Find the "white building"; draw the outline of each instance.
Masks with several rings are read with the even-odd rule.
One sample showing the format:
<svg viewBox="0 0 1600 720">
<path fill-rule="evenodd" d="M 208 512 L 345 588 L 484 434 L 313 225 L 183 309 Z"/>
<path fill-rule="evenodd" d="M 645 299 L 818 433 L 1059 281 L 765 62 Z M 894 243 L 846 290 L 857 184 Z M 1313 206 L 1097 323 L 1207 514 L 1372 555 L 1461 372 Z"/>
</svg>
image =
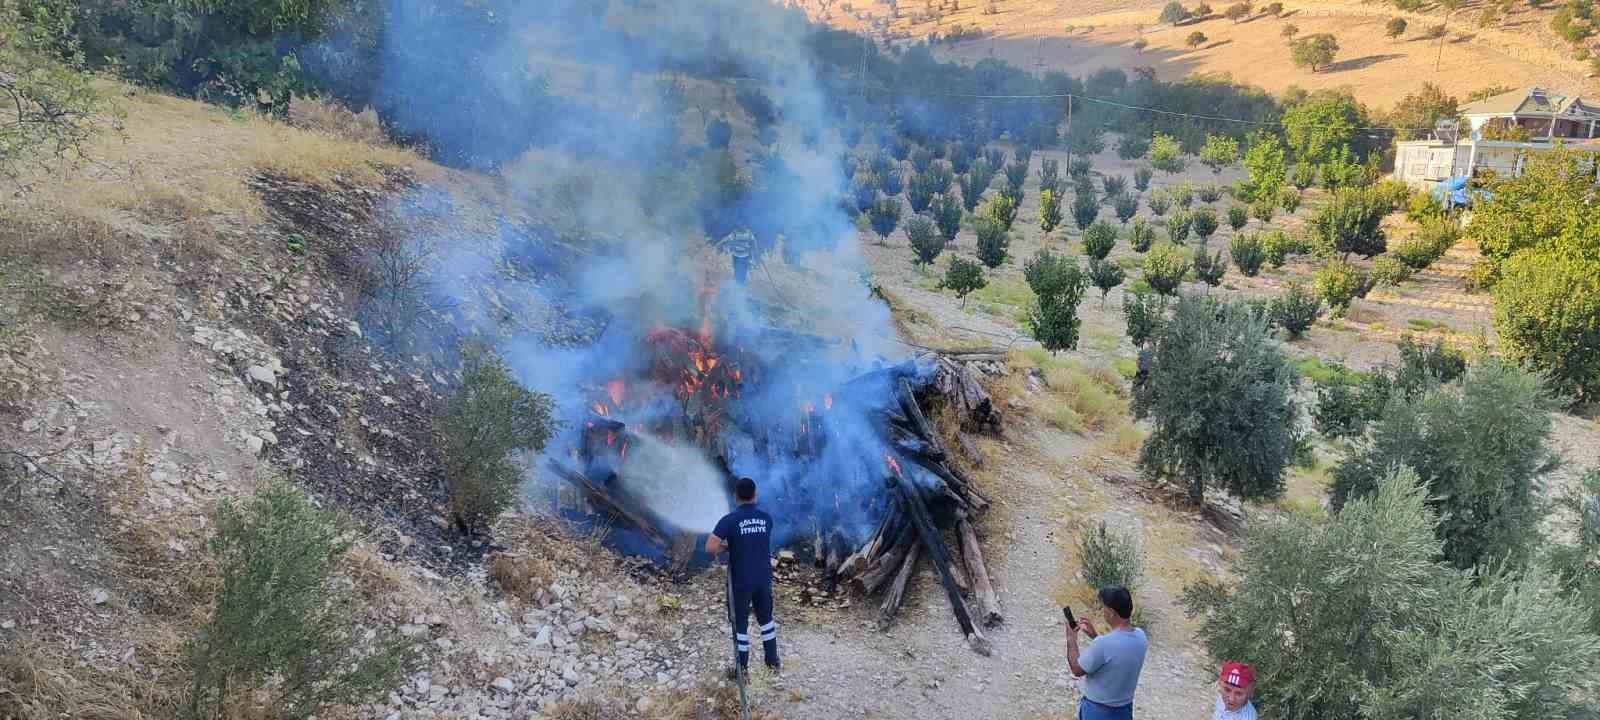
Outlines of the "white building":
<svg viewBox="0 0 1600 720">
<path fill-rule="evenodd" d="M 1397 142 L 1394 177 L 1424 189 L 1453 176 L 1472 176 L 1488 170 L 1500 175 L 1519 175 L 1528 152 L 1546 152 L 1560 144 L 1600 149 L 1600 106 L 1576 96 L 1558 95 L 1536 85 L 1505 93 L 1463 106 L 1459 111 L 1467 127 L 1436 130 L 1432 139 Z"/>
</svg>

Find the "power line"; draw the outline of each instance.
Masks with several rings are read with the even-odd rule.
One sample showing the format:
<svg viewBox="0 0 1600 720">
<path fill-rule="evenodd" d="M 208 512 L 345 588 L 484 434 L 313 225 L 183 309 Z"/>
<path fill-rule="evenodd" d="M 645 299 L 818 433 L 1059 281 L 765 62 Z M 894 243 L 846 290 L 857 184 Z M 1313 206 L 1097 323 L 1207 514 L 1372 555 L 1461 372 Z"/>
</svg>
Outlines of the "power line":
<svg viewBox="0 0 1600 720">
<path fill-rule="evenodd" d="M 996 95 L 948 93 L 934 93 L 934 96 L 976 99 L 1072 99 L 1130 110 L 1140 111 L 1169 116 L 1221 122 L 1227 122 L 1245 125 L 1283 127 L 1282 121 L 1272 122 L 1164 110 L 1157 108 L 1133 105 L 1125 103 L 1073 93 Z M 1436 128 L 1356 127 L 1347 128 L 1333 125 L 1314 125 L 1309 127 L 1346 129 L 1355 132 L 1377 132 L 1392 133 L 1420 131 L 1429 132 Z"/>
</svg>

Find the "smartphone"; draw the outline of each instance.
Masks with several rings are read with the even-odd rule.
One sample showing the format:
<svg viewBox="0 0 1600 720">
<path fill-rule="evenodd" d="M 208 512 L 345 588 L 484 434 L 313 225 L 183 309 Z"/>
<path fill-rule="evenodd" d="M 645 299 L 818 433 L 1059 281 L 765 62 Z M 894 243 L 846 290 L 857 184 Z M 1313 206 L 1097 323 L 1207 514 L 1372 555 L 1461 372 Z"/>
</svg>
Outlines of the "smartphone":
<svg viewBox="0 0 1600 720">
<path fill-rule="evenodd" d="M 1070 627 L 1075 630 L 1078 626 L 1075 618 L 1069 607 L 1063 607 L 1062 610 L 1065 617 Z"/>
</svg>

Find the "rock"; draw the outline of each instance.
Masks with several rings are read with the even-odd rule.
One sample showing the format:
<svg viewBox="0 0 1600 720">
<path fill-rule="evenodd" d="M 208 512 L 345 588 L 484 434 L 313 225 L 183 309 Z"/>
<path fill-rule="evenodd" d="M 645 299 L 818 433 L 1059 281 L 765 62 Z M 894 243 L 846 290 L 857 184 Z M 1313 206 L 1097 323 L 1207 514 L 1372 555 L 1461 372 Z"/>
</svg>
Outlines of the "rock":
<svg viewBox="0 0 1600 720">
<path fill-rule="evenodd" d="M 1027 403 L 1019 396 L 1013 396 L 1008 399 L 1007 404 L 1013 409 L 1023 409 L 1027 407 Z"/>
<path fill-rule="evenodd" d="M 515 691 L 515 684 L 509 678 L 503 677 L 497 677 L 492 684 L 493 687 L 508 693 Z"/>
<path fill-rule="evenodd" d="M 428 629 L 425 625 L 409 624 L 400 626 L 399 631 L 404 637 L 416 637 L 427 633 Z"/>
<path fill-rule="evenodd" d="M 110 596 L 108 590 L 96 588 L 92 591 L 91 600 L 94 605 L 103 605 L 107 603 Z"/>
<path fill-rule="evenodd" d="M 252 365 L 246 370 L 250 378 L 260 383 L 276 387 L 276 375 L 272 370 L 265 366 L 259 365 Z"/>
<path fill-rule="evenodd" d="M 265 445 L 265 440 L 259 436 L 253 435 L 247 435 L 245 440 L 248 450 L 253 454 L 259 454 L 263 449 Z"/>
<path fill-rule="evenodd" d="M 793 563 L 795 560 L 795 553 L 790 550 L 780 550 L 777 555 L 777 559 L 780 563 L 787 564 Z"/>
<path fill-rule="evenodd" d="M 641 714 L 645 714 L 651 709 L 653 704 L 650 698 L 641 696 L 635 705 L 635 711 Z"/>
<path fill-rule="evenodd" d="M 575 686 L 580 682 L 581 678 L 575 669 L 569 667 L 562 672 L 562 680 L 570 687 Z"/>
<path fill-rule="evenodd" d="M 533 647 L 549 647 L 552 643 L 552 627 L 549 625 L 544 625 L 538 631 L 532 642 Z"/>
<path fill-rule="evenodd" d="M 657 672 L 655 676 L 656 683 L 659 685 L 664 685 L 669 684 L 672 680 L 672 676 L 665 672 Z"/>
<path fill-rule="evenodd" d="M 21 427 L 22 432 L 27 433 L 32 433 L 36 432 L 41 428 L 42 424 L 40 420 L 36 418 L 31 418 L 22 422 Z"/>
<path fill-rule="evenodd" d="M 15 628 L 16 624 L 15 620 L 8 619 L 0 623 L 0 630 L 11 630 Z"/>
</svg>

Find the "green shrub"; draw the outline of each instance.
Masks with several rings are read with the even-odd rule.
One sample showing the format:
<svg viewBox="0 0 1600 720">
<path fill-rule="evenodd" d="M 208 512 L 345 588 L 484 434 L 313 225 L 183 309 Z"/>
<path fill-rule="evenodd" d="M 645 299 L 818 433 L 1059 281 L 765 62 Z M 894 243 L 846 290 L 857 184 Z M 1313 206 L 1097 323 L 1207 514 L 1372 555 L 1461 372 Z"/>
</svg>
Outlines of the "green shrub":
<svg viewBox="0 0 1600 720">
<path fill-rule="evenodd" d="M 1192 226 L 1192 213 L 1179 211 L 1166 219 L 1166 227 L 1169 240 L 1176 245 L 1184 245 Z"/>
<path fill-rule="evenodd" d="M 1092 169 L 1092 163 L 1089 158 L 1080 156 L 1072 159 L 1069 165 L 1069 173 L 1072 177 L 1083 180 L 1087 180 Z"/>
<path fill-rule="evenodd" d="M 1138 208 L 1138 198 L 1130 194 L 1116 195 L 1113 204 L 1114 210 L 1117 217 L 1121 223 L 1125 224 L 1136 215 Z"/>
<path fill-rule="evenodd" d="M 1113 586 L 1125 587 L 1131 592 L 1137 589 L 1142 578 L 1142 560 L 1143 554 L 1137 536 L 1108 530 L 1106 523 L 1102 521 L 1095 526 L 1084 528 L 1079 535 L 1078 544 L 1079 558 L 1085 583 L 1096 590 Z"/>
<path fill-rule="evenodd" d="M 1095 222 L 1099 212 L 1099 204 L 1092 189 L 1085 191 L 1081 189 L 1075 195 L 1073 207 L 1073 217 L 1075 225 L 1082 231 Z"/>
<path fill-rule="evenodd" d="M 1291 183 L 1296 189 L 1303 191 L 1316 184 L 1317 178 L 1317 168 L 1311 162 L 1303 161 L 1299 161 L 1296 165 L 1291 174 Z"/>
<path fill-rule="evenodd" d="M 937 227 L 946 244 L 953 244 L 961 226 L 962 210 L 959 202 L 946 193 L 942 193 L 935 196 L 930 204 L 930 212 Z"/>
<path fill-rule="evenodd" d="M 987 286 L 987 281 L 980 265 L 960 257 L 952 256 L 945 275 L 941 282 L 941 288 L 953 290 L 961 300 L 963 308 L 969 293 Z"/>
<path fill-rule="evenodd" d="M 1317 385 L 1317 403 L 1312 412 L 1314 427 L 1319 434 L 1329 439 L 1358 436 L 1364 429 L 1370 409 L 1365 402 L 1365 396 L 1359 387 L 1341 383 L 1330 383 Z"/>
<path fill-rule="evenodd" d="M 1331 260 L 1323 265 L 1314 276 L 1314 283 L 1318 293 L 1327 304 L 1334 317 L 1344 317 L 1354 299 L 1365 297 L 1372 287 L 1372 280 L 1368 273 L 1342 260 Z"/>
<path fill-rule="evenodd" d="M 1104 193 L 1106 197 L 1113 197 L 1121 195 L 1125 192 L 1127 185 L 1127 181 L 1125 177 L 1121 175 L 1107 175 L 1102 178 L 1102 185 Z"/>
<path fill-rule="evenodd" d="M 1319 242 L 1331 251 L 1346 257 L 1355 254 L 1370 258 L 1386 250 L 1386 237 L 1380 223 L 1392 208 L 1390 199 L 1377 190 L 1361 188 L 1345 188 L 1337 191 L 1330 202 L 1318 209 L 1310 224 Z"/>
<path fill-rule="evenodd" d="M 973 227 L 977 236 L 976 255 L 985 266 L 991 269 L 998 267 L 1007 260 L 1010 238 L 1002 222 L 986 214 L 973 219 Z"/>
<path fill-rule="evenodd" d="M 1124 269 L 1116 263 L 1097 258 L 1091 258 L 1088 268 L 1088 280 L 1102 292 L 1101 306 L 1103 309 L 1106 297 L 1110 290 L 1122 284 L 1127 276 Z"/>
<path fill-rule="evenodd" d="M 1154 335 L 1164 321 L 1167 304 L 1166 296 L 1154 293 L 1129 291 L 1124 293 L 1122 303 L 1126 334 L 1135 347 L 1143 347 Z"/>
<path fill-rule="evenodd" d="M 1219 285 L 1227 270 L 1227 261 L 1224 252 L 1220 250 L 1214 254 L 1208 252 L 1205 244 L 1201 243 L 1195 250 L 1192 264 L 1196 279 L 1214 288 Z"/>
<path fill-rule="evenodd" d="M 1206 203 L 1214 203 L 1220 199 L 1222 195 L 1222 191 L 1221 187 L 1214 183 L 1206 183 L 1199 186 L 1194 190 L 1196 198 L 1200 201 Z"/>
<path fill-rule="evenodd" d="M 1415 192 L 1410 195 L 1406 211 L 1407 218 L 1415 222 L 1420 223 L 1444 217 L 1444 206 L 1429 192 Z"/>
<path fill-rule="evenodd" d="M 1189 12 L 1178 0 L 1173 0 L 1165 5 L 1158 19 L 1165 24 L 1176 25 L 1190 18 Z"/>
<path fill-rule="evenodd" d="M 1161 133 L 1155 133 L 1152 138 L 1146 156 L 1153 168 L 1170 174 L 1174 174 L 1183 171 L 1187 164 L 1183 154 L 1181 144 L 1174 137 Z"/>
<path fill-rule="evenodd" d="M 1256 233 L 1242 233 L 1234 236 L 1229 242 L 1229 250 L 1234 263 L 1246 277 L 1255 277 L 1266 258 L 1260 235 Z"/>
<path fill-rule="evenodd" d="M 879 197 L 867 211 L 868 220 L 872 229 L 880 238 L 880 243 L 886 242 L 887 236 L 895 230 L 899 223 L 902 212 L 902 207 L 898 198 L 893 196 L 884 195 Z"/>
<path fill-rule="evenodd" d="M 1249 215 L 1247 209 L 1243 206 L 1235 204 L 1229 207 L 1227 211 L 1227 220 L 1229 225 L 1232 230 L 1237 231 L 1241 229 L 1248 223 Z"/>
<path fill-rule="evenodd" d="M 983 212 L 989 217 L 999 222 L 1004 229 L 1009 232 L 1011 230 L 1018 212 L 1018 203 L 1014 197 L 1004 194 L 997 194 L 985 204 Z"/>
<path fill-rule="evenodd" d="M 504 361 L 485 346 L 470 342 L 462 348 L 462 384 L 438 420 L 438 431 L 443 440 L 445 477 L 450 479 L 451 511 L 458 526 L 469 534 L 485 530 L 502 511 L 514 504 L 524 475 L 514 457 L 519 453 L 540 451 L 557 425 L 552 418 L 554 403 L 549 396 L 525 389 L 512 376 Z"/>
<path fill-rule="evenodd" d="M 1291 339 L 1300 338 L 1323 313 L 1322 302 L 1318 296 L 1308 291 L 1302 283 L 1297 281 L 1289 283 L 1284 293 L 1273 299 L 1270 304 L 1269 315 L 1273 324 L 1286 330 Z"/>
<path fill-rule="evenodd" d="M 1227 135 L 1212 134 L 1207 136 L 1198 156 L 1201 163 L 1211 168 L 1214 174 L 1219 173 L 1222 168 L 1231 166 L 1239 161 L 1239 145 L 1237 140 Z"/>
<path fill-rule="evenodd" d="M 1143 278 L 1155 292 L 1164 295 L 1173 295 L 1181 285 L 1183 279 L 1190 269 L 1190 258 L 1173 244 L 1162 244 L 1152 248 L 1146 256 L 1146 261 L 1143 270 Z"/>
<path fill-rule="evenodd" d="M 1142 448 L 1139 464 L 1147 477 L 1174 482 L 1187 489 L 1191 501 L 1200 504 L 1207 490 L 1223 490 L 1242 499 L 1272 498 L 1283 494 L 1283 474 L 1299 439 L 1295 431 L 1297 411 L 1290 395 L 1296 373 L 1268 334 L 1267 322 L 1256 317 L 1247 303 L 1188 295 L 1180 297 L 1171 316 L 1154 336 L 1147 366 L 1134 384 L 1132 408 L 1138 418 L 1149 419 L 1153 430 Z M 1197 417 L 1228 420 L 1196 421 Z"/>
<path fill-rule="evenodd" d="M 1231 587 L 1208 579 L 1188 588 L 1183 595 L 1187 613 L 1200 619 L 1199 639 L 1213 659 L 1257 658 L 1255 707 L 1284 720 L 1332 718 L 1469 717 L 1502 720 L 1582 717 L 1600 682 L 1600 639 L 1582 630 L 1585 615 L 1575 604 L 1560 597 L 1547 574 L 1492 570 L 1470 576 L 1435 561 L 1441 546 L 1434 536 L 1439 521 L 1427 504 L 1428 492 L 1408 468 L 1387 469 L 1374 492 L 1327 519 L 1296 515 L 1250 526 L 1232 576 L 1239 579 Z M 1509 695 L 1502 690 L 1531 676 L 1541 688 Z"/>
<path fill-rule="evenodd" d="M 1114 247 L 1117 239 L 1117 231 L 1114 227 L 1102 221 L 1097 221 L 1088 227 L 1083 234 L 1084 253 L 1094 259 L 1105 259 Z"/>
<path fill-rule="evenodd" d="M 1547 373 L 1554 390 L 1589 402 L 1600 397 L 1600 254 L 1563 257 L 1558 249 L 1537 248 L 1521 251 L 1503 265 L 1503 277 L 1494 285 L 1495 325 L 1510 358 Z"/>
<path fill-rule="evenodd" d="M 1517 567 L 1529 556 L 1539 536 L 1540 501 L 1537 488 L 1542 477 L 1555 465 L 1549 437 L 1555 405 L 1545 393 L 1540 377 L 1490 358 L 1468 369 L 1458 385 L 1438 386 L 1414 398 L 1389 401 L 1362 446 L 1335 470 L 1330 502 L 1336 510 L 1352 499 L 1376 493 L 1380 479 L 1398 465 L 1414 468 L 1430 493 L 1429 505 L 1441 518 L 1437 529 L 1445 557 L 1460 569 L 1508 560 Z"/>
<path fill-rule="evenodd" d="M 1279 197 L 1279 202 L 1284 211 L 1291 213 L 1295 212 L 1301 203 L 1302 195 L 1300 191 L 1292 188 L 1285 188 Z"/>
<path fill-rule="evenodd" d="M 1218 220 L 1215 211 L 1208 207 L 1201 207 L 1189 213 L 1190 228 L 1203 244 L 1207 242 L 1209 238 L 1218 229 Z"/>
<path fill-rule="evenodd" d="M 1156 233 L 1154 229 L 1142 219 L 1135 219 L 1127 232 L 1130 245 L 1136 252 L 1143 253 L 1148 251 L 1154 241 Z"/>
<path fill-rule="evenodd" d="M 1279 229 L 1275 229 L 1264 234 L 1261 239 L 1262 249 L 1269 263 L 1275 268 L 1283 266 L 1287 259 L 1295 250 L 1295 243 L 1286 231 Z"/>
<path fill-rule="evenodd" d="M 1025 324 L 1036 340 L 1051 353 L 1076 348 L 1079 336 L 1080 320 L 1076 311 L 1083 298 L 1087 287 L 1086 278 L 1074 260 L 1056 255 L 1044 248 L 1025 264 L 1024 274 L 1037 299 L 1028 308 Z"/>
<path fill-rule="evenodd" d="M 1156 190 L 1149 193 L 1146 197 L 1146 204 L 1151 209 L 1152 213 L 1159 217 L 1165 215 L 1172 206 L 1171 194 L 1160 190 Z"/>
<path fill-rule="evenodd" d="M 1398 286 L 1411 277 L 1413 270 L 1400 260 L 1387 255 L 1375 258 L 1370 273 L 1372 283 L 1393 286 Z"/>
<path fill-rule="evenodd" d="M 1054 230 L 1063 219 L 1059 200 L 1054 189 L 1045 189 L 1040 192 L 1040 206 L 1039 215 L 1041 231 L 1047 234 Z"/>
<path fill-rule="evenodd" d="M 1192 206 L 1195 198 L 1195 191 L 1193 185 L 1186 181 L 1170 187 L 1168 191 L 1175 205 L 1181 208 L 1188 208 Z"/>
<path fill-rule="evenodd" d="M 1413 270 L 1421 270 L 1427 268 L 1445 254 L 1455 243 L 1459 236 L 1459 232 L 1453 222 L 1441 217 L 1426 220 L 1420 228 L 1408 238 L 1398 243 L 1392 248 L 1391 253 L 1397 260 Z"/>
<path fill-rule="evenodd" d="M 208 544 L 220 577 L 214 608 L 189 648 L 191 679 L 186 709 L 189 718 L 223 718 L 233 697 L 246 693 L 276 716 L 303 719 L 328 706 L 366 701 L 394 688 L 401 675 L 416 666 L 419 656 L 410 641 L 386 634 L 367 638 L 352 609 L 354 594 L 338 576 L 338 566 L 351 545 L 334 513 L 318 508 L 301 490 L 281 480 L 262 487 L 243 508 L 225 499 L 214 516 L 215 533 Z"/>
<path fill-rule="evenodd" d="M 1134 185 L 1135 189 L 1141 192 L 1148 190 L 1154 172 L 1148 166 L 1139 166 L 1134 173 Z"/>
<path fill-rule="evenodd" d="M 926 265 L 931 265 L 943 251 L 945 247 L 945 240 L 936 230 L 933 223 L 925 217 L 916 216 L 906 224 L 906 232 L 910 244 L 914 252 L 917 264 Z"/>
<path fill-rule="evenodd" d="M 1570 543 L 1553 542 L 1546 545 L 1543 565 L 1552 568 L 1564 596 L 1587 609 L 1589 617 L 1588 632 L 1600 634 L 1600 468 L 1590 470 L 1576 487 L 1562 494 L 1558 502 L 1570 520 L 1567 524 L 1574 542 Z"/>
</svg>

